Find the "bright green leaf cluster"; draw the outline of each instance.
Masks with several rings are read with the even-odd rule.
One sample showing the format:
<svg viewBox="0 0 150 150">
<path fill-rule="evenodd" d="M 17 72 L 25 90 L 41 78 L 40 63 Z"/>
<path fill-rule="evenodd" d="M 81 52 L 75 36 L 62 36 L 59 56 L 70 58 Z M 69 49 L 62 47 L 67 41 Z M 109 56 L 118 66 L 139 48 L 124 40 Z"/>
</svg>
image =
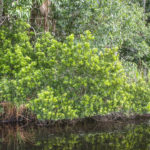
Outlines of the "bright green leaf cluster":
<svg viewBox="0 0 150 150">
<path fill-rule="evenodd" d="M 16 103 L 24 103 L 37 115 L 38 119 L 44 120 L 49 119 L 55 120 L 64 119 L 83 118 L 83 117 L 110 113 L 114 112 L 133 113 L 144 113 L 149 111 L 149 94 L 150 86 L 144 80 L 140 79 L 132 83 L 128 83 L 128 81 L 121 63 L 119 57 L 117 48 L 110 49 L 108 48 L 103 51 L 100 51 L 96 48 L 91 47 L 90 42 L 94 38 L 90 32 L 86 31 L 76 42 L 73 34 L 72 34 L 66 38 L 65 42 L 60 42 L 56 40 L 48 33 L 46 33 L 39 37 L 32 48 L 28 33 L 28 25 L 25 23 L 17 21 L 19 22 L 15 25 L 11 27 L 15 28 L 11 34 L 6 26 L 0 29 L 0 70 L 1 68 L 0 77 L 0 101 L 10 101 Z"/>
</svg>

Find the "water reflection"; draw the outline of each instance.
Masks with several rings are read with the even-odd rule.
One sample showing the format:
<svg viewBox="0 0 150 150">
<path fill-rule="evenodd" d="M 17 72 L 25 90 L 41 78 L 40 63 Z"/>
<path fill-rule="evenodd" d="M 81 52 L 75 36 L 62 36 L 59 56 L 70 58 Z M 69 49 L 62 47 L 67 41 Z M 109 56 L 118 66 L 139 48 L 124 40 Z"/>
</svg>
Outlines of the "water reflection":
<svg viewBox="0 0 150 150">
<path fill-rule="evenodd" d="M 70 131 L 63 129 L 62 133 L 61 131 L 57 132 L 59 130 L 53 130 L 46 128 L 38 128 L 40 129 L 32 128 L 24 128 L 19 126 L 13 127 L 8 126 L 2 127 L 0 127 L 0 150 L 150 150 L 150 127 L 149 123 L 141 123 L 143 124 L 139 124 L 135 125 L 136 124 L 120 125 L 116 124 L 109 128 L 102 128 L 98 127 L 94 128 L 94 126 L 88 130 L 87 131 L 86 127 L 78 130 L 78 133 L 76 130 Z"/>
<path fill-rule="evenodd" d="M 31 130 L 26 130 L 24 127 L 20 126 L 0 126 L 0 150 L 24 150 L 24 148 L 22 148 L 22 145 L 26 145 L 26 143 L 31 144 L 35 143 L 35 136 L 34 132 L 29 131 Z"/>
</svg>

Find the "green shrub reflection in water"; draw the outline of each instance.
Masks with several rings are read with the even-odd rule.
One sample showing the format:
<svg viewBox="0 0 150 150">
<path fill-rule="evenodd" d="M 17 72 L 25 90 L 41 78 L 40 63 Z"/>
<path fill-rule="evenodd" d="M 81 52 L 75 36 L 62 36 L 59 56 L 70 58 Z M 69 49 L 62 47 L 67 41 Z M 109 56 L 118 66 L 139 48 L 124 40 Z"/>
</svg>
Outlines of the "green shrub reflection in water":
<svg viewBox="0 0 150 150">
<path fill-rule="evenodd" d="M 84 150 L 82 149 L 89 150 L 121 150 L 119 149 L 126 150 L 149 150 L 150 146 L 149 144 L 150 142 L 150 125 L 146 124 L 139 125 L 135 125 L 131 124 L 123 127 L 121 125 L 120 130 L 117 126 L 116 130 L 112 129 L 108 131 L 106 130 L 99 132 L 101 131 L 95 131 L 85 132 L 65 134 L 51 134 L 50 129 L 44 128 L 45 129 L 32 130 L 32 132 L 29 130 L 30 133 L 34 132 L 35 138 L 36 140 L 34 144 L 32 142 L 32 144 L 26 141 L 22 141 L 22 144 L 21 142 L 17 145 L 16 141 L 13 142 L 16 144 L 10 143 L 14 145 L 13 146 L 5 142 L 0 144 L 0 149 L 5 150 L 24 150 L 28 149 L 33 150 Z M 1 137 L 0 142 L 2 142 L 2 138 Z"/>
</svg>

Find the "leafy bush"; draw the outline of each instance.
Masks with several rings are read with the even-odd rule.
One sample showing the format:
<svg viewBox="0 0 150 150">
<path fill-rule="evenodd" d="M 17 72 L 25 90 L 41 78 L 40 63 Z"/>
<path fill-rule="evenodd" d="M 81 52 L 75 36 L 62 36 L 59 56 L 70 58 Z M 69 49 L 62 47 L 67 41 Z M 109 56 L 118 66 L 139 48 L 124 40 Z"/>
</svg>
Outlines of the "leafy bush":
<svg viewBox="0 0 150 150">
<path fill-rule="evenodd" d="M 19 72 L 21 68 L 27 66 L 31 61 L 31 53 L 33 53 L 33 49 L 31 45 L 29 40 L 29 36 L 27 36 L 27 30 L 29 27 L 29 25 L 28 24 L 24 24 L 24 22 L 22 22 L 18 21 L 17 23 L 16 21 L 16 25 L 12 26 L 12 32 L 10 32 L 9 27 L 7 27 L 3 26 L 0 30 L 0 57 L 1 55 L 0 68 L 1 72 L 0 74 L 0 78 L 3 76 L 8 76 L 12 78 L 16 76 L 14 75 Z"/>
<path fill-rule="evenodd" d="M 139 79 L 139 80 L 130 84 L 126 90 L 130 96 L 130 98 L 128 100 L 128 109 L 126 111 L 129 113 L 127 114 L 135 113 L 133 114 L 137 113 L 140 114 L 150 112 L 150 109 L 148 108 L 148 104 L 150 101 L 150 87 L 149 83 L 147 84 L 144 79 Z"/>
<path fill-rule="evenodd" d="M 107 114 L 113 112 L 122 112 L 130 114 L 133 113 L 142 113 L 147 112 L 147 105 L 149 101 L 149 91 L 150 89 L 148 83 L 145 87 L 146 82 L 142 79 L 128 83 L 122 66 L 118 54 L 117 49 L 106 49 L 103 53 L 98 51 L 98 49 L 90 47 L 90 42 L 93 38 L 90 32 L 88 30 L 85 35 L 81 35 L 80 42 L 76 43 L 74 40 L 74 36 L 72 35 L 67 38 L 65 43 L 59 42 L 52 38 L 48 33 L 38 40 L 35 46 L 36 50 L 35 54 L 37 58 L 37 67 L 41 69 L 43 73 L 43 86 L 45 89 L 38 93 L 38 97 L 29 103 L 29 107 L 37 114 L 39 119 L 52 119 L 54 120 L 67 118 L 72 119 L 77 117 L 81 118 L 87 116 L 91 116 L 101 114 Z"/>
<path fill-rule="evenodd" d="M 10 101 L 19 104 L 25 103 L 37 115 L 39 119 L 51 119 L 55 120 L 68 118 L 69 119 L 103 114 L 107 114 L 112 112 L 137 113 L 141 113 L 149 111 L 149 85 L 142 79 L 128 83 L 127 76 L 126 76 L 122 65 L 120 61 L 117 48 L 111 49 L 106 49 L 101 53 L 97 48 L 93 48 L 89 45 L 94 38 L 89 31 L 86 31 L 84 35 L 80 35 L 80 38 L 77 43 L 73 34 L 66 38 L 65 42 L 59 42 L 52 37 L 49 33 L 44 34 L 36 40 L 34 47 L 32 47 L 28 33 L 28 24 L 19 21 L 16 25 L 12 25 L 13 33 L 9 32 L 9 28 L 3 26 L 0 30 L 0 70 L 1 68 L 0 77 L 0 101 Z"/>
<path fill-rule="evenodd" d="M 44 88 L 40 85 L 40 80 L 42 80 L 41 71 L 35 66 L 37 66 L 37 62 L 36 61 L 33 47 L 31 45 L 30 38 L 28 34 L 28 31 L 30 26 L 24 22 L 20 21 L 17 21 L 15 25 L 11 23 L 12 32 L 10 32 L 9 27 L 7 27 L 3 26 L 0 30 L 0 71 L 1 69 L 0 76 L 0 101 L 9 101 L 19 103 L 23 103 L 27 101 L 25 100 L 29 100 L 33 97 L 36 97 L 38 89 Z"/>
<path fill-rule="evenodd" d="M 0 79 L 0 101 L 14 101 L 14 99 L 17 99 L 19 93 L 19 95 L 23 92 L 19 91 L 18 91 L 21 87 L 18 86 L 18 82 L 22 79 L 20 75 L 20 74 L 23 69 L 27 69 L 29 65 L 33 64 L 32 59 L 33 49 L 30 42 L 29 36 L 27 35 L 28 31 L 29 25 L 21 21 L 17 21 L 16 24 L 11 26 L 12 30 L 12 32 L 10 32 L 9 27 L 3 26 L 1 27 L 0 32 Z M 20 101 L 21 99 L 17 100 Z"/>
<path fill-rule="evenodd" d="M 67 38 L 66 43 L 62 43 L 57 41 L 51 37 L 48 33 L 41 38 L 37 40 L 35 47 L 36 51 L 35 53 L 37 60 L 37 66 L 43 74 L 43 84 L 45 89 L 38 93 L 38 97 L 29 103 L 29 107 L 38 114 L 39 118 L 58 119 L 80 117 L 90 116 L 98 114 L 104 114 L 115 111 L 119 111 L 123 110 L 126 97 L 126 93 L 123 88 L 124 88 L 125 78 L 123 68 L 118 58 L 117 49 L 105 49 L 104 53 L 100 52 L 100 54 L 96 48 L 91 48 L 89 41 L 94 38 L 88 30 L 85 35 L 81 35 L 81 40 L 77 43 L 74 42 L 74 36 L 72 35 Z"/>
</svg>

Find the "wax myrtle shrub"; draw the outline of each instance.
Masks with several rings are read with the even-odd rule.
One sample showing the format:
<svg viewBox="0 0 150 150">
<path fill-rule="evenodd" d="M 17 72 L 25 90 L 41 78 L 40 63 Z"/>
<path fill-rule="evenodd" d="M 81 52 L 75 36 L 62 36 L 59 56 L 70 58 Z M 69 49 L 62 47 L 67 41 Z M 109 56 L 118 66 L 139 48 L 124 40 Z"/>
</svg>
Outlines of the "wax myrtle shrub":
<svg viewBox="0 0 150 150">
<path fill-rule="evenodd" d="M 16 22 L 16 25 L 12 26 L 11 25 L 12 30 L 9 29 L 9 27 L 3 26 L 0 28 L 0 70 L 0 81 L 1 79 L 0 85 L 0 89 L 1 95 L 0 100 L 10 100 L 15 97 L 15 92 L 13 92 L 15 87 L 14 85 L 15 79 L 14 81 L 16 74 L 20 71 L 22 67 L 27 66 L 27 65 L 31 60 L 29 56 L 28 58 L 28 54 L 31 52 L 32 48 L 29 42 L 28 37 L 25 32 L 21 32 L 24 31 L 25 31 L 27 27 L 26 25 L 21 25 L 21 22 Z"/>
<path fill-rule="evenodd" d="M 126 78 L 126 82 L 127 84 L 125 86 L 125 91 L 129 94 L 130 98 L 128 96 L 128 99 L 126 103 L 128 103 L 127 107 L 128 107 L 126 111 L 127 111 L 130 116 L 131 114 L 132 113 L 145 113 L 150 112 L 150 108 L 149 108 L 148 104 L 150 101 L 150 89 L 149 74 L 147 78 L 145 78 L 144 73 L 139 72 L 138 66 L 134 63 L 125 61 L 122 61 Z"/>
<path fill-rule="evenodd" d="M 0 101 L 8 101 L 18 105 L 25 103 L 30 110 L 37 115 L 38 119 L 51 119 L 55 120 L 62 119 L 72 119 L 74 118 L 90 116 L 102 114 L 107 114 L 112 112 L 135 113 L 141 113 L 150 111 L 149 106 L 149 83 L 146 83 L 142 78 L 128 83 L 127 77 L 124 72 L 123 66 L 119 60 L 119 56 L 117 48 L 111 49 L 107 48 L 100 52 L 97 48 L 90 47 L 91 41 L 95 39 L 88 30 L 76 41 L 73 34 L 66 38 L 65 42 L 59 42 L 52 37 L 49 33 L 45 33 L 38 37 L 35 44 L 31 45 L 29 30 L 29 25 L 21 21 L 17 21 L 16 24 L 12 24 L 10 27 L 2 26 L 0 30 Z"/>
<path fill-rule="evenodd" d="M 150 112 L 150 109 L 148 103 L 149 105 L 150 99 L 150 92 L 149 83 L 145 83 L 147 82 L 142 78 L 140 77 L 137 79 L 138 80 L 129 84 L 126 84 L 126 89 L 125 87 L 126 92 L 130 95 L 129 96 L 127 100 L 126 103 L 127 106 L 126 111 L 129 115 L 138 113 L 139 114 L 147 113 Z"/>
<path fill-rule="evenodd" d="M 81 35 L 79 41 L 75 42 L 74 36 L 73 34 L 66 38 L 66 42 L 63 43 L 56 40 L 48 33 L 45 34 L 37 40 L 35 47 L 35 53 L 37 68 L 41 70 L 42 78 L 41 84 L 43 88 L 38 93 L 37 98 L 31 100 L 27 105 L 32 111 L 36 113 L 39 119 L 51 119 L 55 120 L 60 119 L 67 119 L 65 118 L 74 119 L 72 118 L 91 116 L 101 114 L 107 114 L 113 112 L 120 112 L 128 114 L 135 113 L 145 113 L 149 111 L 148 104 L 150 95 L 149 94 L 149 83 L 148 85 L 140 75 L 137 79 L 130 82 L 128 78 L 125 74 L 124 69 L 119 59 L 117 48 L 111 49 L 105 49 L 104 52 L 100 52 L 95 48 L 91 48 L 90 43 L 94 38 L 89 31 L 86 31 L 85 35 Z"/>
<path fill-rule="evenodd" d="M 28 34 L 29 29 L 29 25 L 24 22 L 20 21 L 16 21 L 16 24 L 12 24 L 8 27 L 3 25 L 0 29 L 0 101 L 5 101 L 18 102 L 23 103 L 21 102 L 25 101 L 34 95 L 34 91 L 36 91 L 38 87 L 39 83 L 37 82 L 40 77 L 40 75 L 38 69 L 35 69 L 36 63 L 34 60 L 34 54 L 33 49 L 30 42 L 30 38 Z"/>
<path fill-rule="evenodd" d="M 24 31 L 28 28 L 27 24 L 25 25 L 21 24 L 21 22 L 16 22 L 16 25 L 15 25 L 10 28 L 12 28 L 10 31 L 9 27 L 2 26 L 1 28 L 0 37 L 0 43 L 1 41 L 0 50 L 1 59 L 0 64 L 0 71 L 1 69 L 0 77 L 4 76 L 13 77 L 11 78 L 15 77 L 15 74 L 19 72 L 22 67 L 27 66 L 28 63 L 31 62 L 30 53 L 31 55 L 32 48 L 29 41 L 29 37 L 28 37 L 26 32 L 22 32 Z"/>
<path fill-rule="evenodd" d="M 90 42 L 93 38 L 90 32 L 88 30 L 85 34 L 80 36 L 80 42 L 75 43 L 74 39 L 74 35 L 67 36 L 66 42 L 62 43 L 55 40 L 52 36 L 47 33 L 37 40 L 35 47 L 35 54 L 37 66 L 41 71 L 42 77 L 41 85 L 44 87 L 38 94 L 37 98 L 33 99 L 27 105 L 30 109 L 36 113 L 39 119 L 52 119 L 54 120 L 68 118 L 70 119 L 78 117 L 92 116 L 98 114 L 106 114 L 110 112 L 118 111 L 122 111 L 128 108 L 125 103 L 129 96 L 124 89 L 125 81 L 125 77 L 122 65 L 118 57 L 117 48 L 112 49 L 105 49 L 104 53 L 100 52 L 95 48 L 91 48 Z"/>
</svg>

